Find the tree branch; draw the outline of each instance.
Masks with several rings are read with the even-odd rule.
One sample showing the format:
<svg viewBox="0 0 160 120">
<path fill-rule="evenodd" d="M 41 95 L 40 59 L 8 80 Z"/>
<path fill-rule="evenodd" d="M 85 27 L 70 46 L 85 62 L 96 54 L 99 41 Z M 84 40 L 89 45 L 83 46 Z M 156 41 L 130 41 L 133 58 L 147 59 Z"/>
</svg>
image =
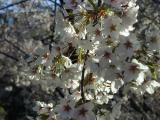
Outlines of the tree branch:
<svg viewBox="0 0 160 120">
<path fill-rule="evenodd" d="M 24 3 L 24 2 L 31 1 L 29 0 L 21 0 L 23 1 L 16 2 L 8 5 L 1 8 L 0 9 L 1 10 L 6 9 L 13 6 Z"/>
<path fill-rule="evenodd" d="M 160 4 L 160 1 L 158 0 L 154 0 L 152 1 L 158 4 Z"/>
<path fill-rule="evenodd" d="M 1 54 L 9 58 L 18 62 L 19 60 L 16 58 L 10 55 L 9 55 L 6 53 L 0 51 L 0 55 Z"/>
<path fill-rule="evenodd" d="M 6 39 L 5 40 L 5 41 L 12 45 L 12 46 L 25 55 L 27 55 L 27 53 L 21 49 L 21 48 L 17 46 L 13 43 L 10 41 Z"/>
<path fill-rule="evenodd" d="M 82 101 L 85 102 L 84 88 L 84 85 L 85 73 L 86 68 L 85 67 L 87 58 L 89 51 L 88 49 L 85 55 L 84 62 L 84 63 L 82 71 L 81 81 L 80 85 L 81 83 L 81 93 Z"/>
</svg>

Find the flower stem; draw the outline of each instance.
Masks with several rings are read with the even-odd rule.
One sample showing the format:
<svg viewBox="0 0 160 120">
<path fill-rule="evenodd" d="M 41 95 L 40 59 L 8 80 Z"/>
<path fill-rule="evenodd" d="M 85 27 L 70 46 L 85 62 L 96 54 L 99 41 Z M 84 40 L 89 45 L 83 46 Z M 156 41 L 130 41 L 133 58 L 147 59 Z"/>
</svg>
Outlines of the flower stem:
<svg viewBox="0 0 160 120">
<path fill-rule="evenodd" d="M 93 1 L 92 0 L 88 0 L 88 2 L 92 5 L 95 10 L 97 10 L 97 8 Z"/>
<path fill-rule="evenodd" d="M 84 62 L 84 63 L 82 71 L 81 82 L 81 93 L 82 101 L 85 102 L 84 88 L 84 84 L 85 74 L 85 67 L 87 58 L 89 51 L 88 49 L 85 55 Z"/>
</svg>

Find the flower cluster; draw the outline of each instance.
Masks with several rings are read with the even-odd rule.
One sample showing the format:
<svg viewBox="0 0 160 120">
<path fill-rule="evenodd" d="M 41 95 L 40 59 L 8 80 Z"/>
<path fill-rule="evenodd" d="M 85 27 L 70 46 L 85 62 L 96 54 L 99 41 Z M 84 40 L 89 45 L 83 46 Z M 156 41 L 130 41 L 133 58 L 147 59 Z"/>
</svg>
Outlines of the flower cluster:
<svg viewBox="0 0 160 120">
<path fill-rule="evenodd" d="M 41 119 L 43 117 L 47 117 L 48 120 L 62 120 L 71 119 L 82 120 L 80 119 L 85 120 L 91 120 L 95 119 L 95 115 L 92 110 L 93 108 L 93 104 L 89 102 L 81 105 L 77 107 L 75 106 L 75 102 L 73 100 L 67 99 L 63 99 L 62 101 L 61 99 L 60 105 L 57 105 L 53 110 L 53 104 L 49 103 L 51 104 L 46 104 L 42 102 L 37 102 L 37 106 L 33 109 L 36 111 L 38 111 L 39 115 L 39 119 Z"/>
<path fill-rule="evenodd" d="M 134 29 L 133 25 L 137 20 L 137 13 L 139 8 L 136 4 L 136 0 L 103 0 L 105 1 L 97 0 L 64 0 L 63 6 L 65 9 L 61 10 L 61 8 L 57 9 L 55 19 L 54 42 L 47 46 L 34 50 L 28 60 L 29 67 L 32 69 L 29 77 L 33 79 L 41 80 L 42 84 L 46 84 L 55 88 L 59 87 L 63 89 L 66 96 L 59 102 L 54 105 L 47 104 L 39 102 L 35 110 L 39 113 L 39 119 L 45 118 L 48 120 L 96 120 L 96 118 L 100 120 L 106 119 L 106 116 L 109 114 L 111 120 L 116 119 L 120 113 L 121 102 L 115 103 L 112 113 L 108 113 L 107 111 L 96 106 L 106 105 L 110 99 L 112 99 L 114 94 L 118 92 L 119 88 L 125 85 L 129 87 L 125 84 L 133 83 L 135 87 L 131 89 L 137 93 L 140 91 L 140 95 L 146 91 L 152 94 L 155 87 L 160 87 L 159 83 L 155 81 L 151 81 L 152 79 L 156 80 L 153 74 L 153 63 L 152 65 L 147 62 L 140 59 L 139 55 L 143 53 L 143 49 L 141 44 L 136 35 L 129 32 Z M 152 36 L 147 37 L 147 46 L 150 51 L 157 51 L 160 46 L 160 38 L 158 33 L 154 32 L 153 31 Z M 147 76 L 151 77 L 145 84 Z"/>
</svg>

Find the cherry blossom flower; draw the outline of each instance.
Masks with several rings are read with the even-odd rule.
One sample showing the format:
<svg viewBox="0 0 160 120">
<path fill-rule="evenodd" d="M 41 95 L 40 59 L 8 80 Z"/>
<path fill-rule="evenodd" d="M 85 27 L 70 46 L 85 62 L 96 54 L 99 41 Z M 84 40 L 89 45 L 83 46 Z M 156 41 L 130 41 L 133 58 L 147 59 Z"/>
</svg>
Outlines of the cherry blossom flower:
<svg viewBox="0 0 160 120">
<path fill-rule="evenodd" d="M 148 67 L 140 63 L 135 59 L 134 60 L 133 58 L 132 63 L 127 63 L 126 66 L 127 68 L 125 70 L 125 79 L 124 77 L 125 81 L 129 81 L 137 79 L 138 80 L 140 80 L 136 78 L 140 75 L 139 74 L 141 75 L 141 72 L 145 72 L 144 73 L 148 71 L 150 69 Z"/>
<path fill-rule="evenodd" d="M 97 6 L 98 0 L 64 0 L 63 8 L 64 6 L 63 16 L 59 10 L 56 11 L 55 27 L 54 38 L 55 42 L 49 46 L 41 46 L 41 48 L 34 50 L 33 58 L 37 58 L 31 64 L 32 68 L 35 68 L 35 73 L 39 74 L 32 76 L 26 73 L 30 78 L 35 77 L 43 86 L 41 88 L 48 92 L 50 87 L 54 90 L 57 86 L 63 89 L 65 94 L 65 98 L 61 98 L 59 102 L 55 104 L 54 110 L 52 105 L 39 102 L 38 107 L 33 108 L 40 114 L 45 114 L 49 116 L 48 120 L 72 120 L 70 119 L 79 120 L 96 120 L 96 115 L 98 120 L 112 120 L 119 119 L 121 112 L 121 107 L 122 101 L 119 101 L 112 106 L 112 111 L 103 110 L 98 108 L 93 113 L 94 105 L 101 105 L 106 104 L 113 98 L 115 93 L 125 84 L 125 92 L 130 89 L 138 94 L 142 94 L 146 92 L 153 94 L 156 88 L 160 87 L 159 83 L 152 80 L 146 82 L 146 75 L 151 76 L 149 67 L 145 64 L 147 60 L 141 63 L 142 60 L 137 57 L 137 51 L 142 49 L 142 43 L 138 41 L 136 35 L 129 32 L 134 29 L 133 25 L 137 20 L 138 6 L 136 6 L 136 0 L 103 0 L 101 5 Z M 146 49 L 152 53 L 159 50 L 160 40 L 159 32 L 157 30 L 152 32 L 148 31 L 146 33 L 146 43 L 147 41 Z M 76 62 L 73 62 L 72 56 L 78 57 Z M 86 101 L 82 101 L 82 93 Z M 71 9 L 71 13 L 64 9 Z M 73 54 L 69 55 L 73 49 L 74 48 Z M 130 81 L 134 86 L 129 86 Z M 69 18 L 73 16 L 73 21 Z M 99 114 L 104 111 L 103 115 Z M 79 55 L 80 53 L 80 60 L 79 61 Z M 89 51 L 86 55 L 86 51 Z"/>
<path fill-rule="evenodd" d="M 148 42 L 147 47 L 150 49 L 148 50 L 155 51 L 157 50 L 160 51 L 160 34 L 159 30 L 154 30 L 156 31 L 146 31 L 145 35 L 146 33 L 146 42 Z"/>
<path fill-rule="evenodd" d="M 109 16 L 103 20 L 104 22 L 104 28 L 102 32 L 102 34 L 106 36 L 110 36 L 112 40 L 113 39 L 115 41 L 117 41 L 119 37 L 119 33 L 121 28 L 122 19 L 117 16 Z"/>
<path fill-rule="evenodd" d="M 64 119 L 68 119 L 72 118 L 72 117 L 74 114 L 74 105 L 75 105 L 74 101 L 72 101 L 69 99 L 62 99 L 59 105 L 56 106 L 56 110 L 60 116 L 60 118 Z"/>
<path fill-rule="evenodd" d="M 133 34 L 130 35 L 126 37 L 122 36 L 120 36 L 120 41 L 121 41 L 116 49 L 115 54 L 118 54 L 116 55 L 121 56 L 121 59 L 126 60 L 126 57 L 128 59 L 132 57 L 134 55 L 135 51 L 139 50 L 140 48 L 140 44 L 135 35 Z"/>
<path fill-rule="evenodd" d="M 107 0 L 103 2 L 105 3 L 112 6 L 113 7 L 120 9 L 122 4 L 124 0 Z"/>
<path fill-rule="evenodd" d="M 66 0 L 64 1 L 65 3 L 65 7 L 68 9 L 74 9 L 83 1 L 81 0 Z"/>
<path fill-rule="evenodd" d="M 74 118 L 78 120 L 96 120 L 96 116 L 95 115 L 92 111 L 94 106 L 93 105 L 93 104 L 89 102 L 90 103 L 86 103 L 81 105 L 77 107 L 74 113 Z"/>
</svg>

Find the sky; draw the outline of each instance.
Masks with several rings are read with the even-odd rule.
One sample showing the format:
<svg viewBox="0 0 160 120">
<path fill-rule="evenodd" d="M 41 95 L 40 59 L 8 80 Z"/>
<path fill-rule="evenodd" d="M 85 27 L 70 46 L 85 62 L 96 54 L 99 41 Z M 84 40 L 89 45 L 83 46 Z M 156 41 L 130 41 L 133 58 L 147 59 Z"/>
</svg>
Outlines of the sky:
<svg viewBox="0 0 160 120">
<path fill-rule="evenodd" d="M 0 10 L 0 25 L 1 25 L 7 22 L 8 25 L 10 25 L 14 24 L 14 21 L 12 17 L 8 17 L 7 20 L 4 20 L 2 16 L 1 18 L 1 14 L 3 14 L 7 12 L 7 11 L 18 12 L 22 12 L 17 6 L 13 6 L 6 9 L 2 10 Z M 54 11 L 55 6 L 54 8 L 55 4 L 50 1 L 53 1 L 54 3 L 54 0 L 35 0 L 31 0 L 34 6 L 38 1 L 40 1 L 40 4 L 38 5 L 45 7 L 47 7 L 48 9 L 48 7 L 53 9 Z M 0 0 L 0 8 L 1 8 L 10 4 L 12 4 L 12 0 Z M 57 0 L 57 3 L 60 3 L 58 1 L 60 0 Z M 17 0 L 18 1 L 16 2 L 20 1 L 22 0 Z M 15 0 L 13 0 L 15 1 L 17 1 Z"/>
<path fill-rule="evenodd" d="M 40 3 L 38 5 L 40 6 L 52 8 L 54 11 L 54 8 L 55 4 L 53 3 L 54 2 L 55 2 L 55 1 L 56 0 L 37 0 L 31 0 L 33 4 L 34 7 L 36 4 L 36 3 Z M 19 12 L 20 10 L 17 8 L 19 7 L 13 6 L 11 7 L 10 7 L 4 10 L 0 10 L 0 13 L 3 13 L 7 11 L 8 10 L 15 12 Z M 10 4 L 12 4 L 12 0 L 0 0 L 0 4 L 1 2 L 0 7 L 1 8 Z M 13 1 L 17 1 L 17 2 L 22 0 L 15 0 Z M 56 1 L 57 3 L 59 3 L 59 0 L 57 0 Z M 50 1 L 53 1 L 52 2 Z"/>
</svg>

